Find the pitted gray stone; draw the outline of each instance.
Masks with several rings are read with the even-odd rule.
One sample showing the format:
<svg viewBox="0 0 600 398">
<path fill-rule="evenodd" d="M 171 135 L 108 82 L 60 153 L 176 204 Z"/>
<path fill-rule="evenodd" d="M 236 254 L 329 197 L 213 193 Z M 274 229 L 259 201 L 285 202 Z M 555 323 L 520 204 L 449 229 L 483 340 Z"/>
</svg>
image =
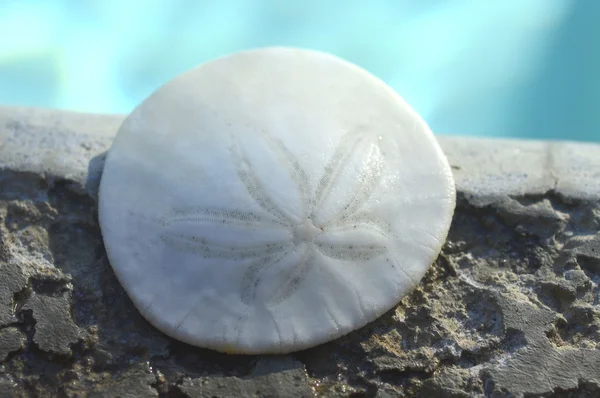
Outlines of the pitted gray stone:
<svg viewBox="0 0 600 398">
<path fill-rule="evenodd" d="M 5 361 L 9 355 L 14 352 L 22 349 L 25 341 L 24 336 L 17 328 L 11 327 L 0 329 L 0 362 Z"/>
</svg>

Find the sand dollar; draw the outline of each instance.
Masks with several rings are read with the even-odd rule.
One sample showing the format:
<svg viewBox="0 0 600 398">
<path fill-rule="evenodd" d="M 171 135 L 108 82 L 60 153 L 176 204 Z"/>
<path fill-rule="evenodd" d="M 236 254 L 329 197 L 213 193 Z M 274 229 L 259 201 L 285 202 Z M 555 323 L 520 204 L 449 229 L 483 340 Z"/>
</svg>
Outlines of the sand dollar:
<svg viewBox="0 0 600 398">
<path fill-rule="evenodd" d="M 99 219 L 108 257 L 117 277 L 143 316 L 162 332 L 187 343 L 226 352 L 245 353 L 284 353 L 318 345 L 357 329 L 389 310 L 420 280 L 439 253 L 448 232 L 455 204 L 455 190 L 449 164 L 427 125 L 403 99 L 381 81 L 364 70 L 329 54 L 298 49 L 268 48 L 234 54 L 208 62 L 166 83 L 138 106 L 124 121 L 108 154 L 100 186 Z"/>
</svg>

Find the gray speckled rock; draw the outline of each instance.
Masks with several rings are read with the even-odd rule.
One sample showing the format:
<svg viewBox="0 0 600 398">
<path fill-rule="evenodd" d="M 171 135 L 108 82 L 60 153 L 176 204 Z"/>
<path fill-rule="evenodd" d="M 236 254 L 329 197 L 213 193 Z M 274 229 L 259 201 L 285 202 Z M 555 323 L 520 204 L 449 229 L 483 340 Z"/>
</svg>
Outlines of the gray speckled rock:
<svg viewBox="0 0 600 398">
<path fill-rule="evenodd" d="M 177 387 L 180 392 L 186 396 L 197 398 L 228 397 L 244 398 L 289 396 L 294 397 L 313 397 L 314 393 L 306 372 L 302 363 L 287 356 L 267 357 L 259 359 L 249 375 L 242 378 L 236 376 L 222 377 L 209 376 L 197 378 L 185 378 Z"/>
<path fill-rule="evenodd" d="M 35 332 L 32 339 L 39 349 L 46 352 L 64 355 L 69 355 L 71 345 L 77 343 L 79 339 L 79 330 L 71 318 L 70 313 L 70 296 L 67 292 L 59 297 L 51 297 L 47 296 L 42 292 L 39 294 L 34 292 L 26 301 L 22 308 L 23 311 L 31 310 L 33 319 L 36 321 L 35 328 Z"/>
<path fill-rule="evenodd" d="M 123 374 L 119 374 L 115 377 L 97 384 L 90 393 L 89 398 L 139 397 L 147 398 L 158 397 L 158 392 L 153 385 L 157 381 L 149 366 L 143 364 L 140 366 L 132 366 L 128 369 Z"/>
<path fill-rule="evenodd" d="M 23 348 L 24 338 L 23 334 L 19 330 L 14 327 L 7 327 L 0 330 L 0 362 L 5 361 L 10 353 L 17 351 Z"/>
<path fill-rule="evenodd" d="M 134 397 L 274 396 L 377 397 L 415 396 L 432 397 L 509 396 L 600 397 L 600 146 L 591 144 L 494 140 L 441 137 L 440 141 L 452 165 L 459 193 L 456 212 L 446 246 L 420 285 L 395 308 L 367 326 L 333 342 L 292 355 L 270 357 L 232 356 L 192 347 L 163 336 L 140 316 L 115 278 L 106 259 L 96 219 L 96 194 L 105 152 L 123 117 L 91 115 L 28 108 L 0 108 L 0 396 L 29 397 L 79 396 Z"/>
</svg>

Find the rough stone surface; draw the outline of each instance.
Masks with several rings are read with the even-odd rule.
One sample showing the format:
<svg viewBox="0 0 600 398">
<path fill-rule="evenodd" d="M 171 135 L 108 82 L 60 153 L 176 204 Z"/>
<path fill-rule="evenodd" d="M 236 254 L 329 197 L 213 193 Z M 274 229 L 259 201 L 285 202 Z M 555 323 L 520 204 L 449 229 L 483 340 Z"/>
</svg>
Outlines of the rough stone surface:
<svg viewBox="0 0 600 398">
<path fill-rule="evenodd" d="M 249 375 L 243 378 L 235 376 L 223 377 L 210 376 L 195 378 L 186 377 L 177 388 L 184 396 L 208 398 L 215 397 L 237 397 L 241 398 L 264 397 L 275 397 L 282 396 L 284 391 L 286 396 L 301 397 L 310 397 L 314 396 L 309 379 L 302 363 L 288 356 L 266 357 L 258 360 Z"/>
<path fill-rule="evenodd" d="M 10 353 L 17 351 L 23 348 L 24 338 L 23 334 L 17 329 L 13 327 L 7 327 L 0 330 L 0 362 L 5 361 Z"/>
<path fill-rule="evenodd" d="M 438 397 L 599 397 L 600 389 L 600 146 L 590 144 L 522 142 L 440 137 L 453 169 L 459 194 L 454 220 L 445 248 L 420 285 L 393 309 L 376 321 L 340 339 L 312 349 L 285 356 L 234 356 L 192 347 L 164 336 L 141 317 L 113 275 L 104 251 L 96 217 L 96 193 L 104 154 L 123 117 L 79 114 L 38 109 L 0 108 L 0 397 L 310 397 L 386 397 L 409 396 Z"/>
</svg>

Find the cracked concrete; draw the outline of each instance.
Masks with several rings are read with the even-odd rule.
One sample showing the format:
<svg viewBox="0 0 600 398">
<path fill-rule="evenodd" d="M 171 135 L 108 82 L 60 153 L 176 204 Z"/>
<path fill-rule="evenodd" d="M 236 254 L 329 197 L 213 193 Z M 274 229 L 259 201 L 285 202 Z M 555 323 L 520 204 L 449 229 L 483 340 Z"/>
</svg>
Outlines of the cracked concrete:
<svg viewBox="0 0 600 398">
<path fill-rule="evenodd" d="M 219 354 L 170 339 L 149 325 L 139 314 L 115 278 L 106 258 L 96 218 L 96 194 L 105 152 L 123 117 L 79 114 L 40 109 L 0 108 L 0 397 L 275 397 L 279 396 L 318 397 L 593 397 L 600 396 L 600 155 L 599 145 L 552 142 L 506 141 L 444 137 L 439 138 L 452 166 L 458 189 L 457 208 L 446 246 L 419 286 L 384 316 L 347 336 L 315 348 L 285 356 L 243 356 Z"/>
</svg>

